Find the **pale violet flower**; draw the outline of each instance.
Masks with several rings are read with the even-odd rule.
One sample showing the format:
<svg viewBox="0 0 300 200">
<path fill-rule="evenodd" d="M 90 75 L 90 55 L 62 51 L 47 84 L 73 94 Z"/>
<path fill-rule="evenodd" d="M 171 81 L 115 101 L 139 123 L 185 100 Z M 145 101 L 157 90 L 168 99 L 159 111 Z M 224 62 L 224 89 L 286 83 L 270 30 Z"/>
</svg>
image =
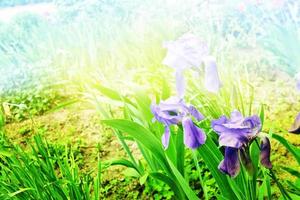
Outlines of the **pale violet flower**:
<svg viewBox="0 0 300 200">
<path fill-rule="evenodd" d="M 205 66 L 205 86 L 209 92 L 217 92 L 221 86 L 216 64 L 215 59 L 209 55 L 209 49 L 207 43 L 203 42 L 196 36 L 190 33 L 186 33 L 175 41 L 164 42 L 162 46 L 168 50 L 166 56 L 163 61 L 163 64 L 175 69 L 176 83 L 177 92 L 179 97 L 183 99 L 185 88 L 185 83 L 183 74 L 185 69 L 193 67 L 200 67 L 203 63 Z"/>
<path fill-rule="evenodd" d="M 176 97 L 172 97 L 164 101 L 161 101 L 158 105 L 154 104 L 151 105 L 151 110 L 156 120 L 160 122 L 164 125 L 165 129 L 164 133 L 162 136 L 162 143 L 165 149 L 167 149 L 169 145 L 170 137 L 170 125 L 177 125 L 181 124 L 183 128 L 184 139 L 184 143 L 187 147 L 191 149 L 195 149 L 205 143 L 206 137 L 204 131 L 194 124 L 193 119 L 196 121 L 203 121 L 204 117 L 194 106 L 185 104 L 183 100 Z"/>
<path fill-rule="evenodd" d="M 296 88 L 299 92 L 300 90 L 300 72 L 298 73 L 297 73 L 295 77 L 296 81 Z"/>
</svg>

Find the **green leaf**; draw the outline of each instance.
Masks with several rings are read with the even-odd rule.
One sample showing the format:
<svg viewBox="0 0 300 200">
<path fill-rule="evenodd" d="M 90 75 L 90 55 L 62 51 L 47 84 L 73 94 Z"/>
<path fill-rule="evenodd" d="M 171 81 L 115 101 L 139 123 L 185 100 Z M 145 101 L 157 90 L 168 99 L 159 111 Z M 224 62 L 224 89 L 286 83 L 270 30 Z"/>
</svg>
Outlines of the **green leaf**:
<svg viewBox="0 0 300 200">
<path fill-rule="evenodd" d="M 285 146 L 290 153 L 294 156 L 298 163 L 299 165 L 300 163 L 300 150 L 293 145 L 289 143 L 286 139 L 281 136 L 274 133 L 271 133 L 271 137 L 275 139 L 280 142 L 283 146 Z"/>
<path fill-rule="evenodd" d="M 259 116 L 260 116 L 261 123 L 262 127 L 263 127 L 265 115 L 264 110 L 264 106 L 265 105 L 261 104 Z"/>
<path fill-rule="evenodd" d="M 120 165 L 130 168 L 132 168 L 138 171 L 138 170 L 134 164 L 130 161 L 125 159 L 118 159 L 116 160 L 109 161 L 106 163 L 110 166 L 116 165 Z"/>
<path fill-rule="evenodd" d="M 146 182 L 149 175 L 150 174 L 146 173 L 142 176 L 141 176 L 139 180 L 140 184 L 141 185 L 142 185 Z"/>
<path fill-rule="evenodd" d="M 297 177 L 300 178 L 300 172 L 299 171 L 288 167 L 282 166 L 280 167 L 292 175 Z"/>
<path fill-rule="evenodd" d="M 184 192 L 181 190 L 173 179 L 162 173 L 150 173 L 150 176 L 163 182 L 170 186 L 170 187 L 175 194 L 175 198 L 179 199 L 177 200 L 182 200 L 186 199 Z"/>
<path fill-rule="evenodd" d="M 150 109 L 151 103 L 151 101 L 146 94 L 142 92 L 137 92 L 139 93 L 136 93 L 135 97 L 137 104 L 138 108 L 142 115 L 141 117 L 145 119 L 146 122 L 151 122 L 153 117 L 154 117 Z"/>
<path fill-rule="evenodd" d="M 114 119 L 110 120 L 102 120 L 103 123 L 128 134 L 131 136 L 150 151 L 155 158 L 152 159 L 156 159 L 158 160 L 153 160 L 154 164 L 159 163 L 167 173 L 170 173 L 170 168 L 166 159 L 162 145 L 158 139 L 154 136 L 154 134 L 142 126 L 137 123 L 128 120 L 120 119 Z"/>
<path fill-rule="evenodd" d="M 9 194 L 10 197 L 13 197 L 19 194 L 29 190 L 36 190 L 33 188 L 22 188 L 17 191 Z"/>
<path fill-rule="evenodd" d="M 104 95 L 110 98 L 111 99 L 119 101 L 122 101 L 123 99 L 123 97 L 117 92 L 109 88 L 105 87 L 104 86 L 100 84 L 96 84 L 95 87 L 96 88 Z"/>
<path fill-rule="evenodd" d="M 199 199 L 196 195 L 195 193 L 190 187 L 184 178 L 177 169 L 172 162 L 168 158 L 168 161 L 173 173 L 181 187 L 185 193 L 188 199 L 191 200 L 197 200 Z"/>
<path fill-rule="evenodd" d="M 141 176 L 140 175 L 138 172 L 139 171 L 137 171 L 133 168 L 126 168 L 123 172 L 124 175 L 129 177 L 133 177 L 137 178 Z"/>
<path fill-rule="evenodd" d="M 202 158 L 215 179 L 220 189 L 221 193 L 224 197 L 224 198 L 231 199 L 231 200 L 238 199 L 234 191 L 232 190 L 231 185 L 235 184 L 232 180 L 232 184 L 229 183 L 230 180 L 227 179 L 226 175 L 222 174 L 218 169 L 218 166 L 222 158 L 222 155 L 218 148 L 211 138 L 208 136 L 205 144 L 198 148 L 198 152 L 199 154 Z"/>
</svg>

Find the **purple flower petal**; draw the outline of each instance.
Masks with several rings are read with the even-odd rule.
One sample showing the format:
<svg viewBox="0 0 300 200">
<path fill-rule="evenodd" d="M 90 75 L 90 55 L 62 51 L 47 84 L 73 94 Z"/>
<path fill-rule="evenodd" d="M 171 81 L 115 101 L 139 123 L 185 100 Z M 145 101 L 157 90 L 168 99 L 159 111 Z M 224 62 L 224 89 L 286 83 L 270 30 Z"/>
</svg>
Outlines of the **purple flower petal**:
<svg viewBox="0 0 300 200">
<path fill-rule="evenodd" d="M 220 171 L 229 175 L 232 177 L 236 177 L 240 170 L 240 166 L 238 154 L 238 149 L 229 147 L 226 147 L 225 150 L 225 156 L 223 162 L 222 160 L 218 167 Z"/>
<path fill-rule="evenodd" d="M 261 146 L 260 159 L 261 164 L 267 168 L 272 168 L 272 163 L 271 165 L 270 157 L 271 147 L 269 139 L 267 137 L 263 137 L 261 142 Z"/>
<path fill-rule="evenodd" d="M 228 122 L 228 121 L 227 117 L 224 115 L 222 116 L 218 119 L 214 120 L 212 120 L 211 125 L 213 130 L 217 132 L 218 134 L 228 130 L 227 128 L 222 125 Z"/>
<path fill-rule="evenodd" d="M 169 145 L 170 135 L 170 128 L 167 126 L 165 126 L 165 131 L 163 135 L 162 136 L 162 143 L 164 147 L 164 149 L 167 149 Z"/>
<path fill-rule="evenodd" d="M 206 89 L 211 92 L 216 93 L 218 92 L 222 84 L 221 85 L 220 79 L 219 77 L 217 68 L 215 58 L 211 56 L 207 56 L 204 62 L 205 64 L 205 81 L 204 81 Z"/>
<path fill-rule="evenodd" d="M 230 117 L 230 122 L 233 123 L 241 123 L 243 120 L 244 119 L 242 114 L 237 110 L 235 110 L 231 112 Z"/>
<path fill-rule="evenodd" d="M 175 41 L 165 42 L 163 43 L 163 47 L 168 49 L 167 55 L 163 61 L 163 64 L 178 69 L 185 69 L 191 67 L 199 67 L 203 61 L 203 57 L 208 55 L 208 53 L 209 53 L 207 44 L 203 42 L 196 36 L 190 33 L 186 33 L 176 40 Z"/>
<path fill-rule="evenodd" d="M 204 117 L 195 107 L 191 105 L 190 107 L 189 105 L 189 113 L 198 121 L 200 121 L 204 119 Z"/>
<path fill-rule="evenodd" d="M 300 114 L 299 112 L 295 119 L 293 124 L 289 130 L 290 133 L 300 134 Z"/>
<path fill-rule="evenodd" d="M 241 148 L 244 144 L 248 142 L 248 140 L 245 133 L 241 131 L 242 132 L 236 131 L 233 131 L 229 132 L 224 132 L 220 135 L 219 140 L 219 145 L 222 146 L 230 147 L 235 148 Z"/>
<path fill-rule="evenodd" d="M 300 91 L 300 72 L 296 74 L 296 88 L 299 92 Z"/>
<path fill-rule="evenodd" d="M 256 137 L 259 132 L 261 128 L 261 123 L 259 117 L 255 115 L 245 118 L 241 115 L 241 113 L 237 111 L 233 111 L 229 120 L 226 116 L 222 116 L 218 119 L 212 121 L 212 128 L 217 132 L 220 137 L 219 138 L 219 142 L 220 146 L 225 146 L 235 148 L 240 148 Z"/>
<path fill-rule="evenodd" d="M 199 147 L 200 145 L 204 144 L 206 140 L 206 136 L 204 132 L 194 124 L 191 118 L 185 117 L 182 122 L 183 126 L 184 134 L 184 143 L 188 148 L 195 149 Z"/>
<path fill-rule="evenodd" d="M 151 110 L 156 120 L 166 125 L 177 124 L 181 121 L 187 110 L 187 107 L 179 98 L 170 98 L 164 101 L 161 101 L 159 105 L 152 104 L 151 106 Z"/>
<path fill-rule="evenodd" d="M 240 159 L 243 165 L 247 171 L 250 176 L 253 176 L 254 172 L 254 167 L 250 156 L 249 153 L 246 153 L 250 151 L 245 151 L 247 150 L 243 148 L 239 150 Z"/>
</svg>

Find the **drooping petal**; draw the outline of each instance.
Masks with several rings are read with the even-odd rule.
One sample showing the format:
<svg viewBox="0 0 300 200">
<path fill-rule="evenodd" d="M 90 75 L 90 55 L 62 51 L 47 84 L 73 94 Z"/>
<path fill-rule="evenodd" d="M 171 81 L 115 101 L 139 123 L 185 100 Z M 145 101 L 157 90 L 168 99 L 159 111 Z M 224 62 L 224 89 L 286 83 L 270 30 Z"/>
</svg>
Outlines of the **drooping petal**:
<svg viewBox="0 0 300 200">
<path fill-rule="evenodd" d="M 241 148 L 239 151 L 240 158 L 243 165 L 247 171 L 250 176 L 253 176 L 254 172 L 254 168 L 251 158 L 249 154 L 249 148 L 247 151 L 245 148 Z"/>
<path fill-rule="evenodd" d="M 260 150 L 261 148 L 260 156 L 260 160 L 261 164 L 267 168 L 272 168 L 272 163 L 271 165 L 270 157 L 271 147 L 269 139 L 267 137 L 263 137 L 261 141 L 261 143 Z"/>
<path fill-rule="evenodd" d="M 300 72 L 298 73 L 297 73 L 295 77 L 296 79 L 296 88 L 299 92 L 300 90 Z"/>
<path fill-rule="evenodd" d="M 177 93 L 178 97 L 182 99 L 184 97 L 185 89 L 185 81 L 184 77 L 183 70 L 177 69 L 175 72 L 176 81 L 176 85 Z"/>
<path fill-rule="evenodd" d="M 300 114 L 299 112 L 294 121 L 294 122 L 289 130 L 290 133 L 300 134 Z"/>
<path fill-rule="evenodd" d="M 190 105 L 189 108 L 189 113 L 198 121 L 200 121 L 204 119 L 204 117 L 194 106 Z"/>
<path fill-rule="evenodd" d="M 188 148 L 195 149 L 199 147 L 200 145 L 204 144 L 206 140 L 206 136 L 204 132 L 194 124 L 191 118 L 185 117 L 182 122 L 184 134 L 184 143 Z"/>
<path fill-rule="evenodd" d="M 204 81 L 206 89 L 211 92 L 216 93 L 218 92 L 221 86 L 222 85 L 219 77 L 217 68 L 215 58 L 211 56 L 207 56 L 204 61 L 205 67 L 205 81 Z"/>
<path fill-rule="evenodd" d="M 165 131 L 163 135 L 162 136 L 162 143 L 164 147 L 164 149 L 167 149 L 169 145 L 170 135 L 170 130 L 169 126 L 165 126 Z"/>
<path fill-rule="evenodd" d="M 218 167 L 220 171 L 221 171 L 226 174 L 230 175 L 232 177 L 236 177 L 240 170 L 240 166 L 238 154 L 238 149 L 229 147 L 226 147 L 225 150 L 225 156 L 223 162 L 222 160 Z"/>
</svg>

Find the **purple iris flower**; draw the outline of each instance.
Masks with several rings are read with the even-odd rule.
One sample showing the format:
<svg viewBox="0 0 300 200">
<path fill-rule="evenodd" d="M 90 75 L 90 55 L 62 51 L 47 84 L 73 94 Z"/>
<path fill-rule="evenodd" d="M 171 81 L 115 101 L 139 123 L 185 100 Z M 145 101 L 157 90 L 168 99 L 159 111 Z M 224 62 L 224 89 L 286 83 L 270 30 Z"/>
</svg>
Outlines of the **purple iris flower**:
<svg viewBox="0 0 300 200">
<path fill-rule="evenodd" d="M 300 114 L 299 112 L 295 119 L 293 124 L 289 131 L 291 133 L 300 134 Z"/>
<path fill-rule="evenodd" d="M 164 64 L 175 69 L 176 85 L 178 95 L 181 99 L 184 95 L 185 87 L 184 75 L 183 74 L 185 69 L 196 67 L 200 67 L 204 62 L 205 68 L 205 86 L 208 91 L 217 93 L 221 85 L 218 73 L 215 59 L 209 55 L 209 49 L 207 44 L 199 39 L 198 37 L 190 33 L 186 33 L 175 41 L 164 42 L 163 47 L 168 49 L 165 59 L 163 60 L 163 64 Z"/>
<path fill-rule="evenodd" d="M 239 173 L 240 167 L 239 157 L 242 159 L 243 163 L 247 163 L 247 165 L 251 167 L 251 162 L 248 150 L 251 143 L 259 134 L 261 129 L 261 123 L 260 118 L 256 115 L 244 118 L 241 113 L 235 110 L 231 114 L 229 120 L 226 116 L 222 116 L 218 119 L 212 121 L 212 128 L 216 131 L 219 136 L 219 142 L 220 146 L 225 146 L 225 154 L 224 159 L 219 165 L 219 169 L 223 172 L 231 176 L 231 177 L 235 177 Z M 271 168 L 270 155 L 270 143 L 268 138 L 265 136 L 262 140 L 261 151 L 261 164 L 268 168 Z"/>
<path fill-rule="evenodd" d="M 187 106 L 182 99 L 176 97 L 172 97 L 164 101 L 161 101 L 158 106 L 154 104 L 151 106 L 151 110 L 154 115 L 155 119 L 163 124 L 164 124 L 165 129 L 164 133 L 162 137 L 162 143 L 165 149 L 167 149 L 169 145 L 170 135 L 170 125 L 177 125 L 182 124 L 183 128 L 184 136 L 184 143 L 188 148 L 195 149 L 201 145 L 205 143 L 206 137 L 205 133 L 199 128 L 195 125 L 192 119 L 193 118 L 198 121 L 204 120 L 204 116 L 193 106 Z"/>
</svg>

